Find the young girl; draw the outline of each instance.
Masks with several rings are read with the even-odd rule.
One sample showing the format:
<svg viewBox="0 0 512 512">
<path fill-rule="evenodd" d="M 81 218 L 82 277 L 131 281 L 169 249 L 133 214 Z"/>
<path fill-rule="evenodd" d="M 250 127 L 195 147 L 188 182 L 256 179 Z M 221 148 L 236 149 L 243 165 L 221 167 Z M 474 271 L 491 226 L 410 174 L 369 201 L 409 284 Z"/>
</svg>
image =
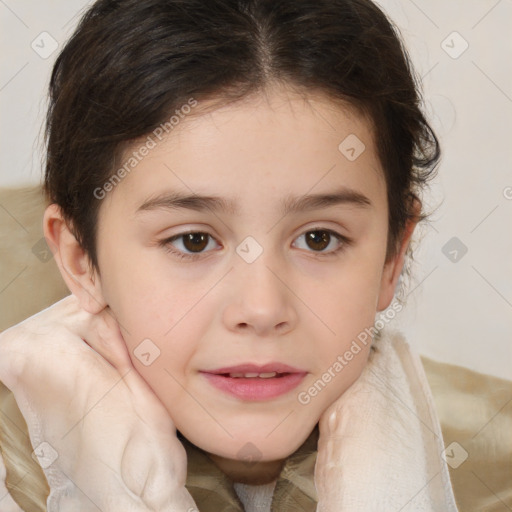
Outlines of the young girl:
<svg viewBox="0 0 512 512">
<path fill-rule="evenodd" d="M 54 65 L 46 130 L 48 150 L 44 188 L 49 204 L 44 217 L 44 232 L 71 295 L 2 334 L 0 341 L 0 378 L 4 386 L 4 420 L 0 441 L 10 505 L 12 510 L 193 511 L 455 511 L 456 507 L 442 451 L 444 442 L 420 361 L 400 335 L 386 328 L 402 305 L 394 295 L 415 226 L 425 217 L 418 194 L 439 161 L 439 143 L 419 108 L 420 99 L 408 57 L 392 24 L 370 0 L 211 0 L 99 0 L 86 13 Z"/>
</svg>

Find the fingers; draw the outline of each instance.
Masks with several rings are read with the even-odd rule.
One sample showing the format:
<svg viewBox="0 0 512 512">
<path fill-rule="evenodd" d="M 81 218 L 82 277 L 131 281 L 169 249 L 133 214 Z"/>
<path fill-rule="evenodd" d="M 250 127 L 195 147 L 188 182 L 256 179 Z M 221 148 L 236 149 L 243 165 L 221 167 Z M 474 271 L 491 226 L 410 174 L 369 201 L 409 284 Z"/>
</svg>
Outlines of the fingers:
<svg viewBox="0 0 512 512">
<path fill-rule="evenodd" d="M 55 304 L 51 309 L 51 314 L 45 321 L 59 323 L 65 326 L 69 336 L 77 336 L 104 358 L 122 374 L 133 368 L 125 342 L 113 313 L 109 306 L 96 314 L 91 314 L 82 308 L 77 297 L 71 294 Z"/>
<path fill-rule="evenodd" d="M 130 370 L 134 369 L 131 361 L 126 343 L 121 333 L 119 326 L 109 306 L 97 314 L 90 316 L 86 335 L 82 339 L 111 364 L 123 375 Z"/>
</svg>

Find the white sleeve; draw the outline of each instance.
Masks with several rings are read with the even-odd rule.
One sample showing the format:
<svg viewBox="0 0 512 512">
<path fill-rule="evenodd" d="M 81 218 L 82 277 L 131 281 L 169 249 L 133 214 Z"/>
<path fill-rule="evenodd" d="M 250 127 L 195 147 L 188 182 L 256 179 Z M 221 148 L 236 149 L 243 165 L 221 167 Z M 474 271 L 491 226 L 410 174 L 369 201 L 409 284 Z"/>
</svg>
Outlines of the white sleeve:
<svg viewBox="0 0 512 512">
<path fill-rule="evenodd" d="M 0 512 L 25 512 L 17 504 L 13 499 L 11 495 L 8 491 L 5 484 L 6 474 L 6 470 L 1 452 L 0 455 Z"/>
</svg>

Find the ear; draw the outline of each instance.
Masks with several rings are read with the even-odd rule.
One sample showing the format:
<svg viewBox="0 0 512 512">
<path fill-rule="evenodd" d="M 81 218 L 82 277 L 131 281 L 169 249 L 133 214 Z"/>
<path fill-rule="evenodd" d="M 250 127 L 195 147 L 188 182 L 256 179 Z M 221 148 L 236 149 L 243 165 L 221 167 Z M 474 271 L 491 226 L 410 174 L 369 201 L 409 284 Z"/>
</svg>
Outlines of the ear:
<svg viewBox="0 0 512 512">
<path fill-rule="evenodd" d="M 45 211 L 43 219 L 43 227 L 44 235 L 56 261 L 61 274 L 70 291 L 78 298 L 82 308 L 92 314 L 96 314 L 103 310 L 107 305 L 103 297 L 100 279 L 96 272 L 91 267 L 89 258 L 76 239 L 64 218 L 58 205 L 50 204 Z"/>
<path fill-rule="evenodd" d="M 389 261 L 384 264 L 377 307 L 377 311 L 381 311 L 389 307 L 394 296 L 399 277 L 403 268 L 406 252 L 408 247 L 414 230 L 418 222 L 421 209 L 421 201 L 414 199 L 413 209 L 414 217 L 408 220 L 404 229 L 399 250 Z"/>
</svg>

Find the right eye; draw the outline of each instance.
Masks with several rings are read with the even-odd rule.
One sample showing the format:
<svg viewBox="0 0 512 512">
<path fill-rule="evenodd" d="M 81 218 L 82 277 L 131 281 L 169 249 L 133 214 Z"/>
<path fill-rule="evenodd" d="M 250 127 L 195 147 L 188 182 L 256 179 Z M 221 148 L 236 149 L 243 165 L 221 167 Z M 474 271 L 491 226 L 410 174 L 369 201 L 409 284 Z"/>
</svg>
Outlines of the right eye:
<svg viewBox="0 0 512 512">
<path fill-rule="evenodd" d="M 205 232 L 189 231 L 190 232 L 181 233 L 160 241 L 159 245 L 164 247 L 169 252 L 176 255 L 179 259 L 198 259 L 205 252 L 204 249 L 209 246 L 208 239 L 214 240 L 211 234 Z M 184 249 L 174 249 L 174 241 L 180 241 Z M 192 251 L 189 253 L 185 251 Z"/>
</svg>

